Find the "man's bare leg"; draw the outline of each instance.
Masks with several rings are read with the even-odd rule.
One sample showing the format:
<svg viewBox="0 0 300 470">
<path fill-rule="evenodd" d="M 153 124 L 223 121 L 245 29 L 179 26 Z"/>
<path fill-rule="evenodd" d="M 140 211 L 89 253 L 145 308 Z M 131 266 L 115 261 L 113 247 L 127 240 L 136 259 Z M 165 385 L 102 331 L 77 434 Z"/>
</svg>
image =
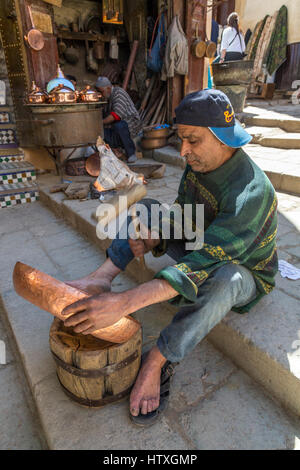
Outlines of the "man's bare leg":
<svg viewBox="0 0 300 470">
<path fill-rule="evenodd" d="M 130 411 L 133 416 L 137 416 L 139 413 L 146 414 L 151 412 L 158 408 L 160 400 L 160 384 L 161 370 L 166 361 L 166 359 L 160 352 L 157 346 L 154 346 L 149 352 L 140 370 L 136 381 L 130 396 Z"/>
<path fill-rule="evenodd" d="M 94 272 L 83 278 L 77 280 L 65 282 L 70 286 L 75 287 L 91 295 L 100 294 L 104 292 L 109 292 L 111 289 L 111 284 L 113 280 L 121 271 L 119 268 L 114 265 L 110 258 L 108 258 L 103 265 Z"/>
</svg>

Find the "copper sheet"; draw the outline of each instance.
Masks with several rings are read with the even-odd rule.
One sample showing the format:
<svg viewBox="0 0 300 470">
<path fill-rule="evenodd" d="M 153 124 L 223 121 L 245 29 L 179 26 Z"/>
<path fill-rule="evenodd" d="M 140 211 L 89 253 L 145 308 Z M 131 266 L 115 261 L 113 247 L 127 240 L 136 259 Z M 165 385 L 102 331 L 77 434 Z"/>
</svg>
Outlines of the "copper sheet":
<svg viewBox="0 0 300 470">
<path fill-rule="evenodd" d="M 38 307 L 49 312 L 53 315 L 64 321 L 70 316 L 62 316 L 63 309 L 73 303 L 81 299 L 89 297 L 87 294 L 25 264 L 17 262 L 14 269 L 13 276 L 13 282 L 16 292 L 22 297 Z M 123 318 L 116 323 L 108 327 L 95 331 L 92 336 L 114 343 L 123 343 L 129 340 L 140 328 L 140 323 L 129 316 Z"/>
</svg>

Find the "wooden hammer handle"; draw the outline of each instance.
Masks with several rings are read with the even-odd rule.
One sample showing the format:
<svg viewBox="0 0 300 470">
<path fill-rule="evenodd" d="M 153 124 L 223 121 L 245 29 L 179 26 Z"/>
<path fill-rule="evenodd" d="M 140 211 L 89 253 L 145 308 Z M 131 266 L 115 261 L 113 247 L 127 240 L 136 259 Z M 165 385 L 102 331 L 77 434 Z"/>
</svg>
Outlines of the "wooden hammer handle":
<svg viewBox="0 0 300 470">
<path fill-rule="evenodd" d="M 138 241 L 140 238 L 140 234 L 138 231 L 138 225 L 139 223 L 138 218 L 136 212 L 136 205 L 134 205 L 132 209 L 132 220 L 136 236 Z M 144 255 L 140 257 L 139 258 L 142 269 L 145 269 L 146 267 Z"/>
</svg>

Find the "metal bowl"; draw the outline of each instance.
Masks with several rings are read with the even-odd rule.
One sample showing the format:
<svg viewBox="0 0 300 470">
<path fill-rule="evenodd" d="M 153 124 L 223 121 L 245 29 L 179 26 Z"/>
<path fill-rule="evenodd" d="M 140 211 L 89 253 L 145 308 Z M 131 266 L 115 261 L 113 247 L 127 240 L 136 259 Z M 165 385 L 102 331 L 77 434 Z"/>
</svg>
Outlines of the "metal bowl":
<svg viewBox="0 0 300 470">
<path fill-rule="evenodd" d="M 143 149 L 148 150 L 155 149 L 163 147 L 167 145 L 168 141 L 166 137 L 162 137 L 164 138 L 150 138 L 152 139 L 146 138 L 147 139 L 143 138 L 141 141 L 141 144 L 143 148 Z"/>
<path fill-rule="evenodd" d="M 169 136 L 169 132 L 170 132 L 169 128 L 157 129 L 151 127 L 149 128 L 145 128 L 143 131 L 144 138 L 149 139 L 155 139 L 166 138 Z"/>
</svg>

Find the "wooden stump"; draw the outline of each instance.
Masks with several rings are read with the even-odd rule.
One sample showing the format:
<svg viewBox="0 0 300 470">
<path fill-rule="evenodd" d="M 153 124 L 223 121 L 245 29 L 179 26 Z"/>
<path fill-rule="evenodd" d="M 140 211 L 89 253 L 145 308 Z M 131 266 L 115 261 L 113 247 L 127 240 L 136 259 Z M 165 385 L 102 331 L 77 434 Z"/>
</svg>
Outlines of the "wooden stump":
<svg viewBox="0 0 300 470">
<path fill-rule="evenodd" d="M 93 407 L 101 407 L 109 403 L 115 402 L 128 395 L 137 375 L 140 366 L 142 345 L 142 331 L 141 326 L 131 339 L 122 344 L 109 343 L 89 335 L 75 334 L 72 328 L 66 328 L 61 320 L 55 318 L 50 330 L 50 348 L 57 365 L 57 375 L 64 392 L 73 400 L 82 405 Z"/>
</svg>

